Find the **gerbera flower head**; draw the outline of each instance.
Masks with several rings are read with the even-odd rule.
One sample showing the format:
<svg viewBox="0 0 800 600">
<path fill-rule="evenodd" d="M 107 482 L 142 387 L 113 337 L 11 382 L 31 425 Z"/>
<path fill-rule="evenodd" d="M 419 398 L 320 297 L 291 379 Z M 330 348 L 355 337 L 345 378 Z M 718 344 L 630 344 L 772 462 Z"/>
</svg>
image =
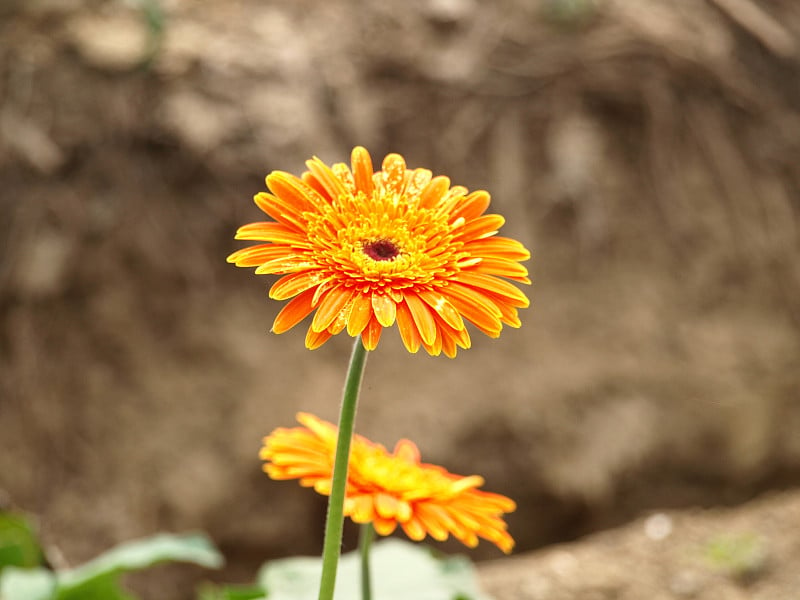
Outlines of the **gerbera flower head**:
<svg viewBox="0 0 800 600">
<path fill-rule="evenodd" d="M 515 544 L 501 515 L 516 510 L 514 501 L 504 496 L 479 490 L 485 481 L 478 475 L 464 477 L 452 474 L 437 465 L 422 463 L 416 445 L 407 439 L 399 440 L 393 452 L 356 434 L 352 440 L 344 513 L 357 523 L 372 523 L 377 533 L 385 536 L 391 534 L 399 525 L 410 539 L 420 541 L 428 535 L 439 541 L 446 540 L 450 534 L 469 547 L 475 547 L 480 537 L 493 543 L 508 554 Z M 337 431 L 336 426 L 307 413 L 298 413 L 297 419 L 304 427 L 278 428 L 265 438 L 259 457 L 265 462 L 264 471 L 272 478 L 278 480 L 299 479 L 301 486 L 312 487 L 320 494 L 330 495 Z"/>
<path fill-rule="evenodd" d="M 363 147 L 353 149 L 350 167 L 342 162 L 329 167 L 316 157 L 306 162 L 309 170 L 300 177 L 276 170 L 265 178 L 270 191 L 257 194 L 254 202 L 275 221 L 251 223 L 238 229 L 236 239 L 265 242 L 235 251 L 227 260 L 241 267 L 256 267 L 256 274 L 282 274 L 270 289 L 270 298 L 289 301 L 278 314 L 271 330 L 282 334 L 314 312 L 305 343 L 312 350 L 346 329 L 350 336 L 360 335 L 367 350 L 376 348 L 383 328 L 397 324 L 405 347 L 412 353 L 422 347 L 432 355 L 456 356 L 457 347 L 469 348 L 471 343 L 464 318 L 490 337 L 498 337 L 504 324 L 519 328 L 518 309 L 529 306 L 529 299 L 511 281 L 529 284 L 527 269 L 519 263 L 531 255 L 520 242 L 495 235 L 505 221 L 501 215 L 484 214 L 490 202 L 489 193 L 450 185 L 450 180 L 422 168 L 408 169 L 402 155 L 387 154 L 379 171 L 374 171 L 370 155 Z"/>
</svg>

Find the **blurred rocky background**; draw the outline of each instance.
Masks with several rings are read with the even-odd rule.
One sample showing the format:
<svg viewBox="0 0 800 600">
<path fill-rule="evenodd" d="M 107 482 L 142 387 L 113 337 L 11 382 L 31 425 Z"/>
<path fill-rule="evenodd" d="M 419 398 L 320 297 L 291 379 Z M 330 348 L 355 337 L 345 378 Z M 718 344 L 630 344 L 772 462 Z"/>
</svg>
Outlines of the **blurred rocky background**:
<svg viewBox="0 0 800 600">
<path fill-rule="evenodd" d="M 320 550 L 325 500 L 294 484 L 271 482 L 261 472 L 257 454 L 261 438 L 303 409 L 335 421 L 351 340 L 341 335 L 313 353 L 303 349 L 304 326 L 278 337 L 268 332 L 279 305 L 265 296 L 271 280 L 225 264 L 236 226 L 262 217 L 250 200 L 273 168 L 297 172 L 312 154 L 330 162 L 346 160 L 353 145 L 366 145 L 377 160 L 391 150 L 473 189 L 489 189 L 495 210 L 508 217 L 504 231 L 533 249 L 533 307 L 522 313 L 523 326 L 492 341 L 476 333 L 473 347 L 453 360 L 408 355 L 392 330 L 370 358 L 358 420 L 358 431 L 391 447 L 400 436 L 415 439 L 425 459 L 462 474 L 483 473 L 488 489 L 512 496 L 520 506 L 508 521 L 521 553 L 633 522 L 624 529 L 498 564 L 536 580 L 510 588 L 515 576 L 487 565 L 486 578 L 499 598 L 603 598 L 750 598 L 795 598 L 798 582 L 800 486 L 800 6 L 793 0 L 415 0 L 399 3 L 350 0 L 1 0 L 0 19 L 0 492 L 4 502 L 36 514 L 46 543 L 65 564 L 77 564 L 115 543 L 161 530 L 206 529 L 229 559 L 224 581 L 248 581 L 265 558 Z M 717 580 L 669 570 L 672 554 L 692 562 L 694 553 L 653 551 L 683 530 L 691 544 L 711 523 L 758 540 L 756 568 Z M 171 572 L 134 583 L 153 598 L 185 598 L 187 582 L 208 574 Z M 639 535 L 653 513 L 678 524 L 661 537 Z M 658 563 L 672 584 L 653 584 L 664 596 L 636 591 Z M 498 559 L 497 549 L 482 543 L 472 558 Z M 795 515 L 780 528 L 769 514 Z M 551 568 L 573 590 L 541 574 Z"/>
</svg>

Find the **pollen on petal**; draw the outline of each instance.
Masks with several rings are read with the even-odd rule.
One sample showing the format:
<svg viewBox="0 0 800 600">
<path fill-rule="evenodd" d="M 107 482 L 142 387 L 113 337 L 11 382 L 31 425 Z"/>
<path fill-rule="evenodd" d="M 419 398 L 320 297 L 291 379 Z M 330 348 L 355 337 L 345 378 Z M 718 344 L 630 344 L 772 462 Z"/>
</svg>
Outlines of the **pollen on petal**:
<svg viewBox="0 0 800 600">
<path fill-rule="evenodd" d="M 406 167 L 405 160 L 398 154 L 390 154 L 385 157 L 382 167 L 382 180 L 385 191 L 397 194 L 401 194 L 405 183 Z"/>
</svg>

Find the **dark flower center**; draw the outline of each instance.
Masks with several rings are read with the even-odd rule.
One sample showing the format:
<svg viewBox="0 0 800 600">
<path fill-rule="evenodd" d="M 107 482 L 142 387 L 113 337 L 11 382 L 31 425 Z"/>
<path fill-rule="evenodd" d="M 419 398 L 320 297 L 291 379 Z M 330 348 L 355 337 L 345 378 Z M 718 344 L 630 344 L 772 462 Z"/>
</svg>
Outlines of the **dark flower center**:
<svg viewBox="0 0 800 600">
<path fill-rule="evenodd" d="M 375 261 L 385 261 L 394 259 L 399 253 L 399 249 L 395 243 L 386 239 L 381 239 L 370 242 L 364 243 L 363 248 L 364 253 Z"/>
</svg>

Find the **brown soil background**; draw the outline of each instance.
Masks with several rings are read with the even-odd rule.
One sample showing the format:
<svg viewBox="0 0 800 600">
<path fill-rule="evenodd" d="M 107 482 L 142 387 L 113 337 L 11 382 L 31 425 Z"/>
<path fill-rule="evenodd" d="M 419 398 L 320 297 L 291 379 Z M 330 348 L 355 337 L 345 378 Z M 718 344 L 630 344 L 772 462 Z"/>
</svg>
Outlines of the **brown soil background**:
<svg viewBox="0 0 800 600">
<path fill-rule="evenodd" d="M 800 496 L 768 494 L 800 485 L 800 9 L 794 0 L 497 0 L 410 0 L 404 3 L 229 0 L 99 1 L 7 0 L 0 5 L 0 485 L 7 501 L 36 515 L 47 543 L 65 564 L 75 564 L 118 542 L 161 530 L 206 529 L 230 561 L 221 579 L 248 581 L 264 559 L 320 549 L 324 500 L 291 484 L 271 482 L 261 473 L 257 453 L 261 437 L 305 409 L 334 421 L 351 341 L 343 335 L 313 353 L 303 349 L 303 327 L 279 337 L 267 332 L 279 306 L 265 297 L 269 281 L 225 264 L 236 226 L 261 218 L 250 199 L 273 168 L 298 172 L 311 154 L 332 162 L 346 159 L 353 144 L 364 144 L 377 158 L 392 150 L 463 185 L 491 190 L 494 210 L 508 217 L 504 231 L 533 248 L 534 306 L 523 313 L 523 327 L 493 340 L 480 338 L 454 361 L 404 353 L 396 332 L 389 332 L 369 361 L 357 430 L 389 446 L 403 436 L 416 440 L 425 458 L 460 473 L 485 474 L 488 489 L 516 498 L 520 509 L 508 519 L 520 553 L 580 537 L 663 509 L 706 532 L 699 507 L 741 507 L 744 530 L 761 533 L 769 508 L 741 504 L 766 493 L 796 518 L 774 533 L 784 561 L 757 574 L 777 586 L 767 598 L 790 598 L 800 583 L 779 576 L 800 562 L 796 517 Z M 652 563 L 671 560 L 625 529 L 578 542 L 605 549 L 596 569 L 619 569 L 620 586 L 576 588 L 572 598 L 634 598 Z M 170 569 L 134 583 L 149 598 L 181 598 L 202 573 Z M 705 580 L 691 598 L 748 598 L 750 581 Z M 554 598 L 504 590 L 494 579 L 498 598 Z M 471 557 L 498 558 L 498 551 L 483 543 Z M 530 572 L 524 558 L 499 561 Z M 683 597 L 667 585 L 664 598 Z"/>
</svg>

